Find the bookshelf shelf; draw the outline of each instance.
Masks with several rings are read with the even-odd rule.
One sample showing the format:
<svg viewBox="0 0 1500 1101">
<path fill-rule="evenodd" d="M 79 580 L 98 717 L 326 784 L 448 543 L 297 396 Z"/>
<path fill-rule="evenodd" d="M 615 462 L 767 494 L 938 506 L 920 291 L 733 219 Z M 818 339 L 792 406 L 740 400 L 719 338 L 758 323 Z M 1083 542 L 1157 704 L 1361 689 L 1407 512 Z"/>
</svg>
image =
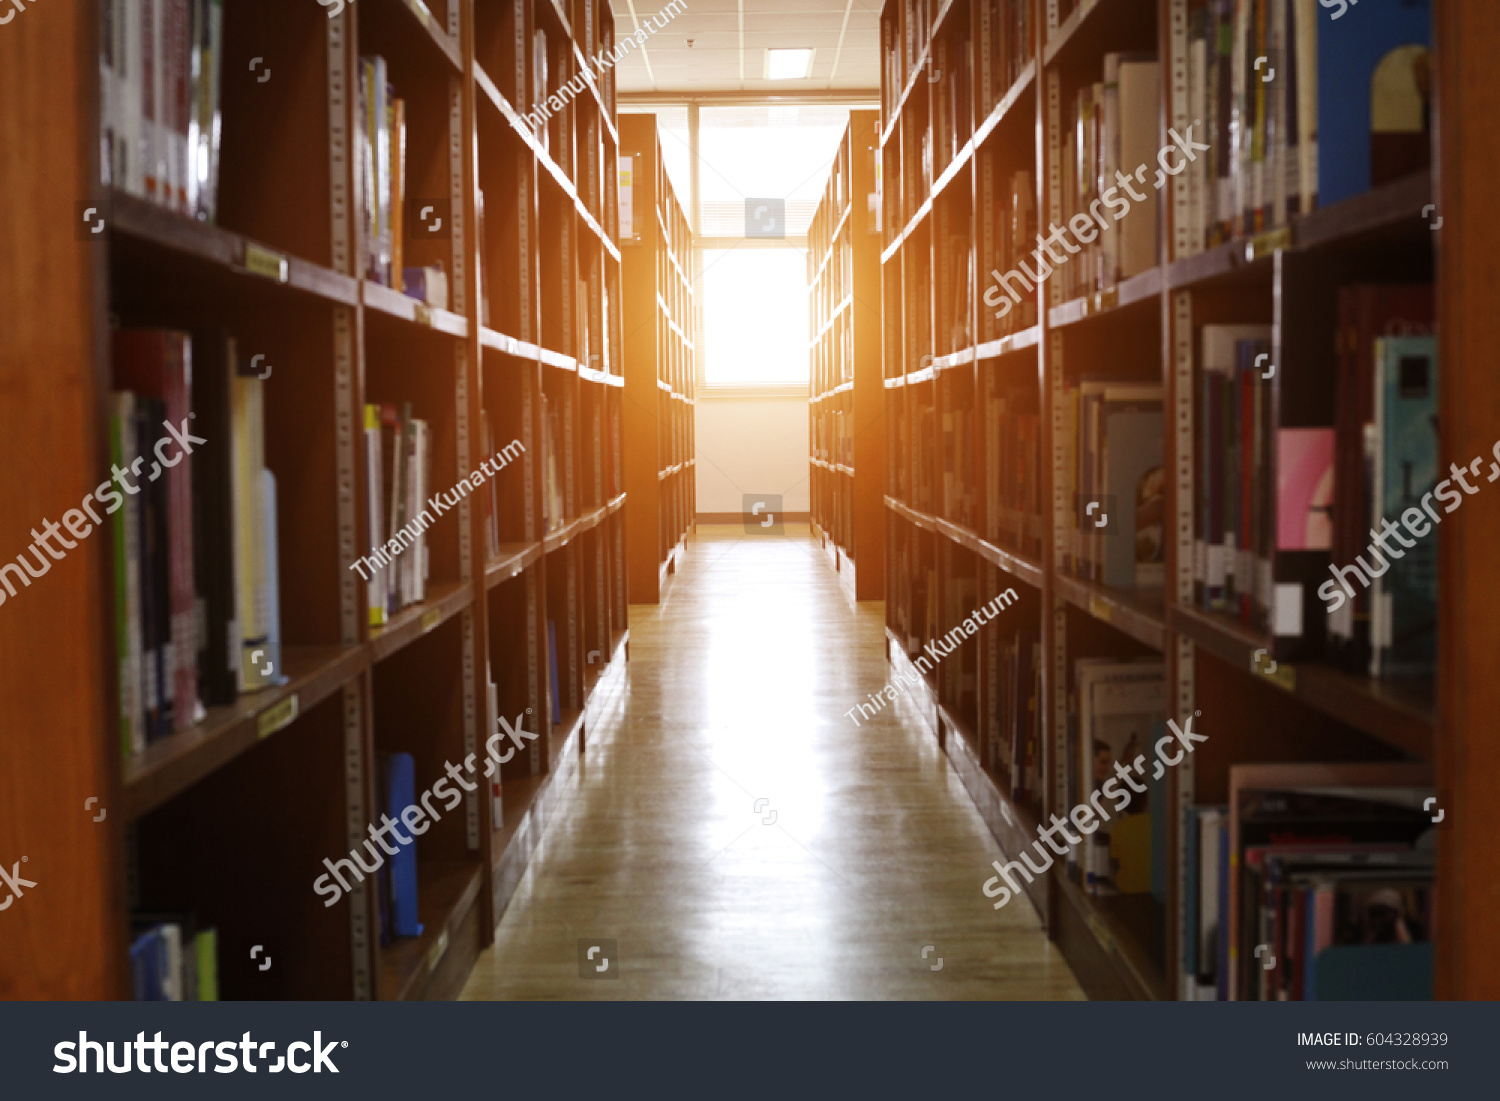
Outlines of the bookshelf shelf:
<svg viewBox="0 0 1500 1101">
<path fill-rule="evenodd" d="M 1151 809 L 1169 811 L 1165 853 L 1153 846 L 1151 863 L 1168 874 L 1127 894 L 1094 893 L 1081 866 L 1055 867 L 1037 907 L 1090 994 L 1105 997 L 1199 997 L 1180 950 L 1190 892 L 1185 818 L 1224 800 L 1233 766 L 1280 761 L 1440 760 L 1441 727 L 1432 678 L 1378 679 L 1351 671 L 1353 657 L 1323 656 L 1322 605 L 1269 626 L 1269 594 L 1306 596 L 1327 574 L 1275 549 L 1277 447 L 1235 434 L 1232 461 L 1267 463 L 1270 508 L 1242 486 L 1219 545 L 1199 532 L 1209 491 L 1229 492 L 1204 440 L 1246 409 L 1276 433 L 1332 424 L 1343 334 L 1340 286 L 1431 281 L 1436 255 L 1437 173 L 1405 167 L 1352 196 L 1303 213 L 1291 193 L 1214 225 L 1211 205 L 1194 205 L 1192 172 L 1162 182 L 1151 221 L 1122 221 L 1078 262 L 1051 265 L 1042 279 L 1026 245 L 1046 225 L 1065 225 L 1108 187 L 1112 157 L 1146 164 L 1207 109 L 1191 99 L 1208 69 L 1189 58 L 1190 42 L 1210 58 L 1209 33 L 1225 7 L 1191 0 L 981 0 L 946 7 L 932 0 L 886 0 L 882 13 L 883 388 L 887 401 L 887 632 L 897 665 L 1015 579 L 1018 600 L 927 683 L 935 731 L 997 836 L 1024 843 L 992 802 L 1006 792 L 1036 820 L 1071 809 L 1087 781 L 1078 736 L 1082 670 L 1149 662 L 1176 719 L 1200 709 L 1217 745 L 1171 773 Z M 1117 544 L 1084 528 L 1085 505 L 1131 508 L 1115 485 L 1162 470 L 1163 502 L 1129 493 L 1136 507 L 1163 514 L 1161 537 L 1133 541 L 1135 552 L 1160 545 L 1159 563 L 1122 562 Z M 1207 331 L 1275 367 L 1264 389 L 1243 390 L 1251 362 L 1205 365 Z M 1210 369 L 1238 383 L 1226 408 L 1203 404 Z M 1230 561 L 1242 587 L 1221 598 L 1205 578 Z M 1028 262 L 1030 279 L 1002 282 L 1011 304 L 996 308 L 993 272 L 1014 272 Z M 1110 425 L 1140 441 L 1134 450 L 1105 444 Z M 812 474 L 836 484 L 849 478 L 825 460 Z M 1255 158 L 1288 157 L 1268 136 Z M 1239 200 L 1257 194 L 1229 175 Z"/>
<path fill-rule="evenodd" d="M 462 953 L 449 949 L 473 938 L 478 922 L 477 907 L 484 878 L 482 868 L 465 863 L 435 868 L 419 877 L 419 910 L 424 932 L 418 937 L 400 939 L 380 949 L 379 976 L 383 1000 L 453 999 L 461 988 L 472 962 L 462 960 Z"/>
<path fill-rule="evenodd" d="M 431 595 L 426 602 L 406 608 L 395 614 L 384 627 L 370 629 L 371 661 L 378 662 L 390 658 L 413 642 L 439 627 L 470 606 L 473 600 L 473 591 L 468 585 L 456 583 L 434 584 L 429 587 Z"/>
<path fill-rule="evenodd" d="M 1413 228 L 1429 229 L 1423 220 L 1423 209 L 1434 202 L 1435 190 L 1430 172 L 1421 172 L 1301 216 L 1294 224 L 1293 230 L 1296 247 L 1303 250 L 1348 243 L 1370 235 L 1403 228 L 1409 231 Z"/>
<path fill-rule="evenodd" d="M 497 555 L 491 558 L 486 567 L 486 587 L 491 589 L 517 577 L 541 560 L 544 551 L 541 543 L 500 544 Z"/>
<path fill-rule="evenodd" d="M 1163 651 L 1166 644 L 1166 630 L 1163 618 L 1164 598 L 1159 590 L 1130 591 L 1113 589 L 1100 584 L 1060 574 L 1055 580 L 1056 591 L 1069 605 L 1086 613 L 1097 621 L 1108 624 L 1153 650 Z"/>
<path fill-rule="evenodd" d="M 1170 611 L 1171 629 L 1232 666 L 1260 676 L 1314 708 L 1376 738 L 1417 759 L 1431 760 L 1434 751 L 1436 719 L 1431 684 L 1355 676 L 1316 662 L 1300 664 L 1281 662 L 1273 675 L 1265 658 L 1256 656 L 1269 653 L 1273 640 L 1230 617 L 1188 607 L 1175 606 Z"/>
<path fill-rule="evenodd" d="M 630 225 L 621 224 L 624 336 L 622 381 L 625 491 L 629 495 L 624 517 L 628 544 L 628 592 L 630 603 L 657 603 L 686 537 L 696 524 L 696 467 L 693 459 L 696 381 L 695 350 L 690 334 L 694 328 L 694 242 L 688 219 L 666 172 L 655 114 L 634 114 L 618 119 L 622 173 L 618 207 L 629 204 Z"/>
<path fill-rule="evenodd" d="M 109 848 L 111 873 L 76 885 L 67 912 L 99 915 L 92 927 L 0 983 L 20 996 L 129 997 L 130 916 L 121 867 L 138 867 L 135 908 L 191 910 L 233 943 L 264 927 L 280 930 L 278 978 L 220 960 L 225 997 L 453 997 L 507 900 L 493 869 L 523 870 L 532 850 L 505 851 L 506 795 L 548 777 L 555 737 L 504 765 L 500 793 L 474 792 L 415 844 L 423 935 L 382 944 L 379 889 L 373 877 L 325 909 L 309 870 L 359 844 L 391 799 L 383 774 L 390 754 L 412 755 L 418 791 L 483 745 L 499 714 L 551 714 L 550 664 L 579 740 L 597 693 L 619 683 L 626 651 L 620 289 L 612 73 L 533 134 L 518 114 L 567 83 L 586 58 L 613 46 L 614 14 L 598 0 L 573 0 L 571 22 L 548 0 L 363 0 L 334 15 L 299 0 L 224 0 L 223 42 L 216 217 L 169 210 L 113 162 L 103 172 L 99 65 L 26 71 L 31 132 L 69 134 L 68 144 L 24 162 L 24 171 L 81 181 L 109 228 L 90 249 L 60 215 L 46 254 L 87 261 L 51 289 L 52 334 L 36 345 L 49 388 L 66 358 L 76 442 L 60 456 L 70 484 L 109 456 L 122 344 L 109 329 L 190 334 L 195 381 L 186 405 L 206 443 L 194 453 L 195 476 L 216 489 L 214 459 L 232 444 L 264 448 L 247 497 L 272 507 L 275 525 L 233 515 L 209 531 L 207 562 L 232 556 L 280 619 L 264 636 L 286 685 L 256 690 L 232 637 L 230 689 L 194 724 L 154 717 L 137 751 L 130 696 L 117 693 L 116 631 L 136 613 L 117 591 L 109 536 L 80 549 L 78 606 L 32 601 L 81 660 L 55 662 L 81 706 L 50 738 L 68 742 L 112 813 L 89 837 Z M 395 560 L 405 572 L 387 594 L 350 567 L 398 531 L 397 513 L 464 481 L 471 483 Z M 99 41 L 104 5 L 88 3 L 22 28 L 24 57 L 73 56 L 79 43 Z M 187 554 L 167 562 L 175 632 L 179 600 L 220 596 L 221 585 Z M 25 919 L 38 946 L 68 923 L 45 899 Z M 0 279 L 25 285 L 8 229 L 0 225 Z M 204 429 L 218 393 L 199 378 L 229 387 L 221 430 Z M 162 494 L 150 519 L 182 515 L 180 499 Z M 224 603 L 231 622 L 240 599 L 231 571 Z M 164 403 L 139 373 L 127 388 Z M 440 211 L 442 226 L 416 227 L 427 206 Z M 40 807 L 23 828 L 48 830 Z M 543 530 L 549 506 L 564 534 Z"/>
<path fill-rule="evenodd" d="M 268 247 L 221 228 L 200 222 L 114 188 L 108 194 L 106 219 L 114 232 L 168 251 L 186 261 L 205 264 L 233 274 L 248 277 L 269 286 L 279 284 L 339 304 L 354 305 L 358 296 L 358 283 L 350 277 Z M 281 274 L 264 274 L 281 266 Z M 247 263 L 258 265 L 253 271 Z"/>
<path fill-rule="evenodd" d="M 1032 326 L 1017 332 L 979 345 L 976 349 L 976 356 L 980 359 L 993 359 L 1036 348 L 1041 339 L 1041 327 Z"/>
<path fill-rule="evenodd" d="M 1055 330 L 1137 307 L 1157 305 L 1162 288 L 1161 269 L 1152 268 L 1106 290 L 1053 307 L 1048 314 L 1049 327 Z"/>
<path fill-rule="evenodd" d="M 203 721 L 150 745 L 144 753 L 126 760 L 122 776 L 124 799 L 123 818 L 130 822 L 155 809 L 275 732 L 283 715 L 309 710 L 360 676 L 367 668 L 369 656 L 364 647 L 288 647 L 283 654 L 283 672 L 288 678 L 288 684 L 240 697 L 233 705 L 211 708 Z M 295 709 L 284 706 L 295 697 Z"/>
<path fill-rule="evenodd" d="M 884 592 L 884 508 L 882 500 L 886 398 L 880 345 L 879 292 L 879 228 L 873 203 L 877 190 L 878 111 L 854 111 L 835 155 L 829 181 L 809 227 L 808 277 L 811 294 L 810 332 L 809 471 L 812 530 L 853 600 L 881 599 Z"/>
<path fill-rule="evenodd" d="M 396 0 L 397 6 L 411 16 L 425 33 L 425 37 L 447 61 L 455 72 L 462 72 L 464 67 L 459 43 L 453 38 L 425 4 L 420 0 Z"/>
</svg>

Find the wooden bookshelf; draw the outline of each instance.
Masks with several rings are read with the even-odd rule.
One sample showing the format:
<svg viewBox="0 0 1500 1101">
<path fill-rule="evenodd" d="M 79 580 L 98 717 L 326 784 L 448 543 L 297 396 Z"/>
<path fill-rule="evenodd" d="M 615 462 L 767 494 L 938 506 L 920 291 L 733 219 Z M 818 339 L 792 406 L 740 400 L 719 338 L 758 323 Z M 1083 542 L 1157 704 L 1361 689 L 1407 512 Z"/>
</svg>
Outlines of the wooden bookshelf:
<svg viewBox="0 0 1500 1101">
<path fill-rule="evenodd" d="M 7 516 L 39 516 L 108 472 L 109 326 L 223 327 L 275 367 L 265 383 L 267 465 L 277 476 L 284 686 L 251 693 L 121 760 L 108 532 L 85 543 L 50 578 L 0 619 L 6 639 L 26 639 L 0 688 L 18 735 L 4 739 L 6 836 L 46 885 L 7 915 L 14 966 L 0 965 L 0 988 L 11 998 L 129 998 L 128 915 L 132 909 L 190 911 L 217 929 L 223 998 L 452 998 L 486 943 L 535 845 L 534 833 L 516 830 L 557 773 L 575 765 L 594 704 L 621 684 L 628 632 L 625 569 L 621 277 L 614 181 L 618 151 L 612 71 L 586 87 L 536 135 L 523 116 L 614 44 L 614 16 L 600 0 L 362 0 L 337 14 L 294 0 L 225 0 L 223 140 L 217 224 L 208 225 L 99 183 L 99 7 L 78 4 L 20 22 L 5 40 L 0 82 L 8 92 L 6 176 L 28 215 L 0 223 L 0 281 L 30 290 L 5 301 L 8 384 L 26 400 L 6 403 L 7 452 L 32 488 L 5 492 Z M 367 529 L 361 409 L 366 402 L 409 402 L 432 426 L 435 493 L 479 470 L 487 423 L 496 450 L 517 439 L 526 450 L 496 476 L 495 540 L 476 492 L 430 528 L 427 599 L 370 628 L 363 582 L 351 570 Z M 422 936 L 382 943 L 374 877 L 327 909 L 311 884 L 379 822 L 378 754 L 402 750 L 415 757 L 418 794 L 483 746 L 498 722 L 486 699 L 493 680 L 500 712 L 542 736 L 502 767 L 499 816 L 485 781 L 416 842 Z M 420 247 L 449 274 L 448 307 L 435 308 L 367 278 L 354 152 L 359 57 L 385 56 L 391 85 L 406 104 L 407 197 L 443 207 L 448 232 Z M 74 234 L 80 201 L 104 211 L 108 230 L 91 241 Z M 552 725 L 547 623 L 555 625 L 560 721 Z M 546 35 L 547 86 L 537 84 L 538 34 Z M 34 269 L 52 256 L 45 310 Z M 261 943 L 276 965 L 263 973 L 247 953 Z M 557 513 L 549 514 L 547 460 L 555 462 Z"/>
<path fill-rule="evenodd" d="M 696 519 L 694 309 L 694 251 L 688 214 L 673 190 L 663 159 L 655 115 L 633 114 L 619 118 L 621 157 L 631 159 L 629 181 L 622 175 L 619 189 L 629 193 L 633 224 L 620 230 L 624 287 L 624 453 L 630 602 L 657 603 Z"/>
<path fill-rule="evenodd" d="M 853 111 L 837 152 L 827 188 L 808 230 L 809 251 L 811 395 L 809 404 L 811 521 L 814 533 L 855 600 L 883 599 L 885 545 L 883 487 L 885 470 L 884 381 L 880 349 L 880 305 L 879 228 L 875 206 L 879 111 Z"/>
<path fill-rule="evenodd" d="M 1077 658 L 1159 656 L 1166 662 L 1170 715 L 1193 715 L 1214 742 L 1171 772 L 1167 896 L 1092 896 L 1061 862 L 1027 891 L 1088 992 L 1095 997 L 1176 998 L 1187 988 L 1180 964 L 1185 899 L 1181 817 L 1188 806 L 1225 802 L 1230 766 L 1275 761 L 1435 760 L 1445 800 L 1465 792 L 1472 816 L 1484 797 L 1464 787 L 1454 765 L 1489 744 L 1471 700 L 1479 685 L 1447 672 L 1453 659 L 1477 675 L 1476 638 L 1493 634 L 1488 583 L 1463 567 L 1453 542 L 1444 543 L 1440 606 L 1445 696 L 1430 681 L 1381 680 L 1336 668 L 1317 653 L 1286 655 L 1287 640 L 1194 604 L 1191 487 L 1169 489 L 1166 585 L 1162 589 L 1116 590 L 1065 569 L 1066 539 L 1077 505 L 1065 499 L 1061 410 L 1066 386 L 1088 377 L 1164 384 L 1164 469 L 1192 468 L 1194 358 L 1203 324 L 1275 324 L 1278 374 L 1329 380 L 1339 284 L 1444 275 L 1443 304 L 1464 293 L 1442 328 L 1443 463 L 1489 452 L 1496 388 L 1454 360 L 1477 336 L 1479 243 L 1466 237 L 1461 261 L 1450 254 L 1426 218 L 1435 203 L 1452 222 L 1465 179 L 1481 178 L 1472 160 L 1462 166 L 1447 111 L 1475 127 L 1495 95 L 1493 76 L 1474 55 L 1498 33 L 1494 18 L 1435 0 L 1443 150 L 1433 157 L 1456 182 L 1437 188 L 1435 173 L 1414 174 L 1292 219 L 1282 231 L 1226 241 L 1188 256 L 1173 221 L 1182 199 L 1169 183 L 1158 200 L 1157 265 L 1084 294 L 1067 294 L 1059 275 L 1039 284 L 1001 320 L 984 300 L 992 268 L 1007 269 L 997 245 L 1005 183 L 1026 171 L 1038 227 L 1060 224 L 1064 113 L 1080 83 L 1098 80 L 1105 52 L 1144 51 L 1161 59 L 1160 147 L 1192 120 L 1170 79 L 1187 23 L 1189 0 L 1084 0 L 1028 4 L 1030 36 L 1000 77 L 978 41 L 988 23 L 981 0 L 889 0 L 883 8 L 883 108 L 880 124 L 884 386 L 887 400 L 887 636 L 891 661 L 910 675 L 923 643 L 948 632 L 968 611 L 1013 586 L 1018 598 L 971 643 L 926 675 L 921 711 L 1008 854 L 1036 836 L 1030 826 L 1066 812 L 1069 697 Z M 1494 952 L 1453 876 L 1495 875 L 1494 860 L 1476 856 L 1490 834 L 1482 812 L 1442 833 L 1437 891 L 1447 907 L 1436 938 L 1439 997 L 1495 990 Z M 1014 636 L 1033 637 L 1040 646 L 1040 790 L 1030 792 L 991 751 L 985 728 L 997 699 L 987 672 L 993 647 Z M 985 423 L 985 401 L 998 394 L 1039 416 L 1038 488 L 1030 515 L 1017 518 L 994 497 L 997 433 Z M 1279 399 L 1295 420 L 1308 398 L 1305 384 Z M 1460 526 L 1458 538 L 1478 556 L 1480 541 Z M 1461 447 L 1446 428 L 1456 420 L 1465 425 Z M 1486 963 L 1483 978 L 1470 975 L 1470 961 Z"/>
</svg>

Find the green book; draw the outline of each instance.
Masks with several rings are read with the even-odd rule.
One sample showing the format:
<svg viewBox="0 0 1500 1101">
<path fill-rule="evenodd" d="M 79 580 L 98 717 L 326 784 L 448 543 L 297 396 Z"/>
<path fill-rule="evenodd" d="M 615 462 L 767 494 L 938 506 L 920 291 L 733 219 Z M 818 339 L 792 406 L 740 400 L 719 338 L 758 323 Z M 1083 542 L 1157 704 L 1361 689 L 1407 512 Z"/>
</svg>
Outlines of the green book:
<svg viewBox="0 0 1500 1101">
<path fill-rule="evenodd" d="M 198 1001 L 219 1001 L 217 970 L 217 929 L 208 929 L 197 932 L 194 941 Z"/>
</svg>

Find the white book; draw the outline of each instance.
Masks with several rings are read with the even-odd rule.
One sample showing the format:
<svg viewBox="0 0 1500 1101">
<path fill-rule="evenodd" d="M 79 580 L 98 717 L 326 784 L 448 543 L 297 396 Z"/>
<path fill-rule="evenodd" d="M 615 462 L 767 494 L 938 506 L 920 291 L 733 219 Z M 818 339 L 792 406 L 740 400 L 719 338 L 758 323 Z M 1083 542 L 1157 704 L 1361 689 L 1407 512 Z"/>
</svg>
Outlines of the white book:
<svg viewBox="0 0 1500 1101">
<path fill-rule="evenodd" d="M 265 660 L 267 664 L 266 684 L 283 685 L 290 679 L 283 672 L 281 629 L 279 613 L 279 569 L 276 477 L 268 468 L 262 468 L 262 514 L 264 519 L 262 546 L 265 579 L 263 588 L 265 611 Z"/>
<path fill-rule="evenodd" d="M 1218 966 L 1219 880 L 1219 857 L 1222 833 L 1225 827 L 1223 811 L 1216 809 L 1197 810 L 1199 817 L 1199 869 L 1198 880 L 1199 896 L 1196 903 L 1199 911 L 1197 955 L 1197 971 L 1200 976 L 1214 974 Z M 1216 1000 L 1215 986 L 1199 987 L 1208 991 L 1208 996 L 1203 1000 Z"/>
<path fill-rule="evenodd" d="M 1186 255 L 1194 255 L 1205 250 L 1207 224 L 1212 216 L 1208 196 L 1211 185 L 1212 158 L 1204 154 L 1188 165 L 1189 189 L 1189 219 Z M 1196 134 L 1203 134 L 1209 117 L 1207 108 L 1208 90 L 1208 42 L 1206 38 L 1196 38 L 1190 44 L 1188 53 L 1189 75 L 1189 122 L 1201 119 L 1203 124 L 1195 128 Z"/>
</svg>

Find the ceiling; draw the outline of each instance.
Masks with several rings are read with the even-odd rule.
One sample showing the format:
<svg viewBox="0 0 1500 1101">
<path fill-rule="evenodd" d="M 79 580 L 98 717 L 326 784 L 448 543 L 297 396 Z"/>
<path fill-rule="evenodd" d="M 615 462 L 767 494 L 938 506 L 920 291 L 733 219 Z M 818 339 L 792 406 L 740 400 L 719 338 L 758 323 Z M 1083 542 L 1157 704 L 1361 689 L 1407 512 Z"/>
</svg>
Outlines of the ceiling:
<svg viewBox="0 0 1500 1101">
<path fill-rule="evenodd" d="M 622 94 L 671 93 L 694 95 L 727 92 L 810 95 L 822 92 L 870 92 L 879 88 L 879 30 L 880 0 L 686 0 L 687 7 L 649 38 L 643 50 L 628 53 L 617 65 L 617 88 Z M 771 81 L 764 79 L 767 48 L 811 48 L 815 50 L 809 79 Z M 654 18 L 669 0 L 611 0 L 618 42 Z"/>
</svg>

